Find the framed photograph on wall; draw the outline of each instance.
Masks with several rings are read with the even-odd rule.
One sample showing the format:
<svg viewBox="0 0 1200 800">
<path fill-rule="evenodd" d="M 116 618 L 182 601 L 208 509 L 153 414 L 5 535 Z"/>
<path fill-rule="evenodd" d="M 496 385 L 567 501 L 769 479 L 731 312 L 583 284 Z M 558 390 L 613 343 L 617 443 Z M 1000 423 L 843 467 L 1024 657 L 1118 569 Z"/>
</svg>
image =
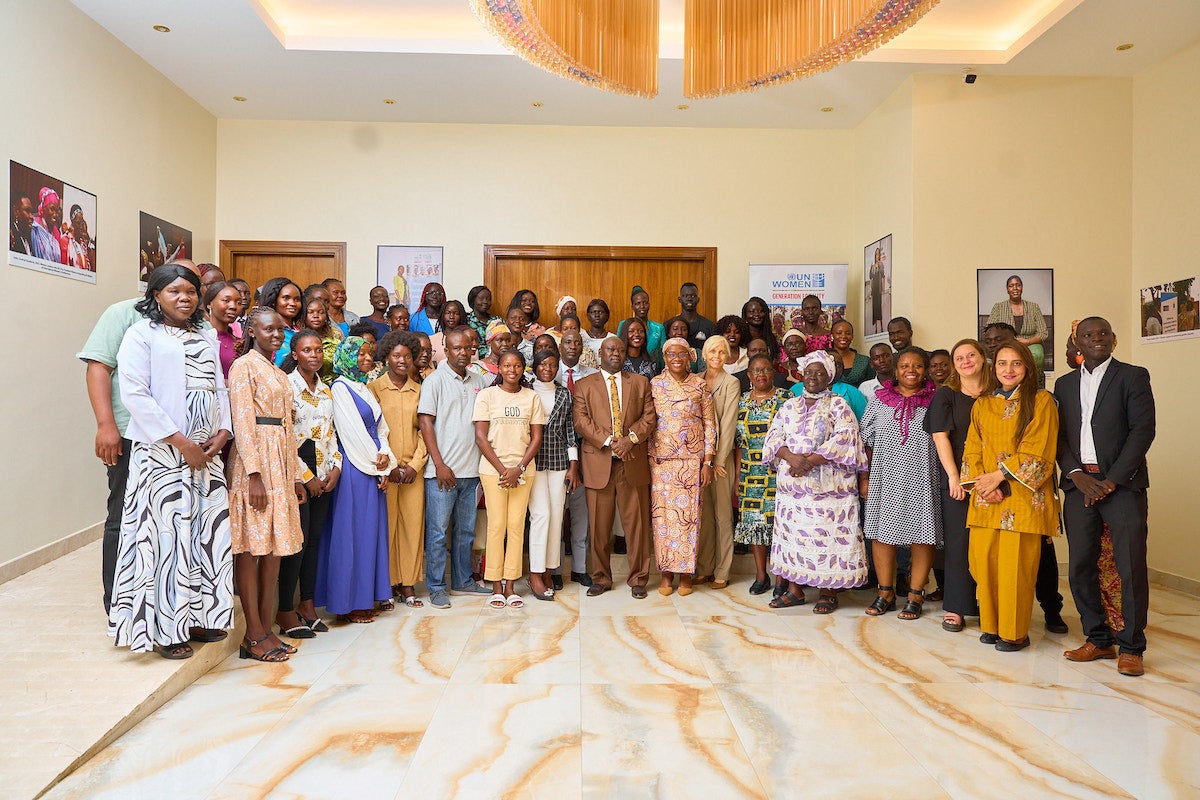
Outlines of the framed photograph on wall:
<svg viewBox="0 0 1200 800">
<path fill-rule="evenodd" d="M 1184 338 L 1200 338 L 1200 276 L 1192 276 L 1144 288 L 1140 292 L 1140 336 L 1143 343 L 1167 341 Z"/>
<path fill-rule="evenodd" d="M 139 289 L 144 292 L 148 275 L 155 267 L 176 259 L 191 259 L 193 239 L 191 231 L 142 211 L 139 214 Z"/>
<path fill-rule="evenodd" d="M 95 284 L 97 269 L 97 197 L 64 181 L 45 174 L 14 161 L 10 161 L 10 236 L 8 260 L 10 265 Z"/>
<path fill-rule="evenodd" d="M 1053 372 L 1055 363 L 1053 284 L 1053 269 L 1047 268 L 1029 269 L 977 269 L 978 321 L 979 337 L 982 342 L 984 327 L 991 322 L 1005 322 L 1015 327 L 1019 339 L 1038 335 L 1043 341 L 1029 345 L 1035 360 L 1041 358 L 1040 368 L 1046 372 Z"/>
<path fill-rule="evenodd" d="M 890 234 L 864 247 L 864 263 L 863 322 L 861 333 L 864 341 L 886 340 L 887 334 L 886 327 L 893 314 L 892 293 L 893 282 L 892 265 L 892 235 Z"/>
<path fill-rule="evenodd" d="M 439 246 L 406 246 L 378 245 L 377 250 L 377 284 L 388 289 L 391 304 L 400 304 L 408 307 L 411 313 L 415 313 L 425 287 L 428 283 L 441 283 L 443 279 L 443 248 Z"/>
</svg>

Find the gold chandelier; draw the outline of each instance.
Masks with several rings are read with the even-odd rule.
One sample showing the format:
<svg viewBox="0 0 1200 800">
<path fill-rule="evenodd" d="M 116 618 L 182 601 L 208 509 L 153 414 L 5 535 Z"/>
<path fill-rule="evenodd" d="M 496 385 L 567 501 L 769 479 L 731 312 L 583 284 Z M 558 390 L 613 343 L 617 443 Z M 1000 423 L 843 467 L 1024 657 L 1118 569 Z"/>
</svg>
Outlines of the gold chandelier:
<svg viewBox="0 0 1200 800">
<path fill-rule="evenodd" d="M 684 94 L 690 98 L 703 98 L 753 90 L 816 74 L 864 55 L 909 28 L 939 0 L 687 0 L 685 15 Z M 477 16 L 508 47 L 524 59 L 555 74 L 609 91 L 648 97 L 657 95 L 658 0 L 469 0 Z"/>
</svg>

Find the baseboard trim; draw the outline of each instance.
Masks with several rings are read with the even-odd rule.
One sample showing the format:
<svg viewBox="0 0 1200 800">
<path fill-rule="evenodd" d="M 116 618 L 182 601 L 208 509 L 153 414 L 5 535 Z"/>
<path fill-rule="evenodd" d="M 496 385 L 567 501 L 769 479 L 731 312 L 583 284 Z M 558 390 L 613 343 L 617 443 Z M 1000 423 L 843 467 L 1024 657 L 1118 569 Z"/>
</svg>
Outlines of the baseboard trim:
<svg viewBox="0 0 1200 800">
<path fill-rule="evenodd" d="M 1151 583 L 1187 594 L 1200 597 L 1200 580 L 1177 575 L 1159 570 L 1151 567 L 1148 571 L 1148 576 Z"/>
<path fill-rule="evenodd" d="M 47 564 L 75 550 L 101 538 L 103 531 L 102 521 L 60 539 L 49 543 L 37 549 L 0 564 L 0 585 L 24 574 Z"/>
</svg>

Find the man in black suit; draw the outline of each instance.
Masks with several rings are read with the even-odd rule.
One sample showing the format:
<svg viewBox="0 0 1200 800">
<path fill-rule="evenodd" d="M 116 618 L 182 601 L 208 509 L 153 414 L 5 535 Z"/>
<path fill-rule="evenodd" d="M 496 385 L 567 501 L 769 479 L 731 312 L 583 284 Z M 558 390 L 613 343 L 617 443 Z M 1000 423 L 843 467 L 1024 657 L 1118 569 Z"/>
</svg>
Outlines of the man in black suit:
<svg viewBox="0 0 1200 800">
<path fill-rule="evenodd" d="M 1119 645 L 1118 671 L 1123 675 L 1142 676 L 1149 594 L 1147 562 L 1147 454 L 1155 435 L 1155 408 L 1148 370 L 1112 359 L 1115 337 L 1108 321 L 1091 316 L 1078 324 L 1074 338 L 1083 358 L 1082 367 L 1061 377 L 1054 387 L 1060 415 L 1058 458 L 1065 495 L 1064 516 L 1069 546 L 1069 581 L 1087 640 L 1081 647 L 1063 653 L 1071 661 L 1088 661 L 1117 657 L 1113 644 Z M 1100 592 L 1098 563 L 1102 530 L 1107 523 L 1112 540 L 1116 567 L 1122 583 L 1123 630 L 1115 634 L 1107 625 Z"/>
</svg>

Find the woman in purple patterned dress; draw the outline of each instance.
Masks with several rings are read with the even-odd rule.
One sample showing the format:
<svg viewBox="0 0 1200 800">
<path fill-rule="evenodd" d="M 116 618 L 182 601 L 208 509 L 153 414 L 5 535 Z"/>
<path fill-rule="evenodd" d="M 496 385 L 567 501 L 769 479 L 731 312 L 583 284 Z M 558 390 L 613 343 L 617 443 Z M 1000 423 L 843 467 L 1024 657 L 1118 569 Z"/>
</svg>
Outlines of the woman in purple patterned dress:
<svg viewBox="0 0 1200 800">
<path fill-rule="evenodd" d="M 771 543 L 771 572 L 790 582 L 786 592 L 770 602 L 772 608 L 784 608 L 804 603 L 803 586 L 813 586 L 821 591 L 813 613 L 827 614 L 838 608 L 838 590 L 861 586 L 867 579 L 866 551 L 859 523 L 858 474 L 868 466 L 855 415 L 844 399 L 828 391 L 835 366 L 829 353 L 819 351 L 800 358 L 797 364 L 803 375 L 804 393 L 784 404 L 776 414 L 763 445 L 762 460 L 777 470 L 774 525 Z"/>
</svg>

